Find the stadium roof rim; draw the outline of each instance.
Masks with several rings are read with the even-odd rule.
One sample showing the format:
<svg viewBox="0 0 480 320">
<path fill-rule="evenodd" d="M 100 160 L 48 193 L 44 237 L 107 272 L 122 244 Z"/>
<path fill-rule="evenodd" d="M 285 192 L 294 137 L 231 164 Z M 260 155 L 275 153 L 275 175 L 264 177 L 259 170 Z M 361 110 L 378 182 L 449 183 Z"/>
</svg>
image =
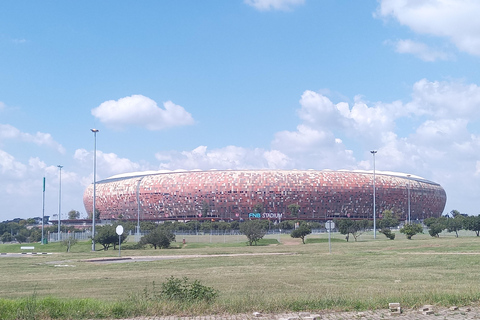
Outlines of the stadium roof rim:
<svg viewBox="0 0 480 320">
<path fill-rule="evenodd" d="M 138 178 L 151 175 L 171 174 L 176 173 L 201 172 L 228 171 L 274 171 L 288 172 L 297 171 L 303 172 L 304 171 L 334 172 L 358 173 L 363 174 L 373 174 L 373 170 L 348 170 L 344 169 L 338 170 L 322 169 L 324 170 L 309 169 L 305 170 L 295 169 L 223 169 L 219 170 L 215 169 L 206 170 L 194 169 L 192 170 L 179 169 L 175 170 L 167 170 L 151 171 L 133 172 L 114 175 L 103 180 L 95 182 L 98 183 L 105 183 L 125 179 Z M 405 178 L 409 178 L 413 180 L 422 181 L 431 184 L 439 185 L 439 184 L 428 180 L 422 177 L 416 175 L 404 173 L 388 171 L 383 171 L 375 170 L 375 175 L 384 175 L 400 177 Z"/>
</svg>

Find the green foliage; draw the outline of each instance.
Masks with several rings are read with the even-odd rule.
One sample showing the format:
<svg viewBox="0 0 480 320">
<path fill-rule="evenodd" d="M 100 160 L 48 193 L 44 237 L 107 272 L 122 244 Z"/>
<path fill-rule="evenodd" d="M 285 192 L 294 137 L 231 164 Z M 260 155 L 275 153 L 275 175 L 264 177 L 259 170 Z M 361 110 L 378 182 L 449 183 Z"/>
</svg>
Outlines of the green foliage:
<svg viewBox="0 0 480 320">
<path fill-rule="evenodd" d="M 22 243 L 26 242 L 29 236 L 29 231 L 26 229 L 20 229 L 16 235 L 15 235 L 14 239 L 20 243 Z"/>
<path fill-rule="evenodd" d="M 104 225 L 106 226 L 101 226 L 96 229 L 96 234 L 94 238 L 95 242 L 102 245 L 104 250 L 108 250 L 111 246 L 115 249 L 119 241 L 119 237 L 116 232 L 117 225 Z M 124 232 L 120 237 L 121 243 L 125 242 L 127 238 L 127 234 Z"/>
<path fill-rule="evenodd" d="M 261 222 L 263 221 L 257 220 L 249 220 L 240 224 L 240 232 L 246 236 L 247 236 L 248 241 L 250 246 L 252 246 L 254 242 L 255 244 L 256 245 L 258 241 L 264 237 L 266 233 L 266 229 L 265 224 Z"/>
<path fill-rule="evenodd" d="M 152 230 L 140 240 L 140 244 L 148 245 L 147 244 L 155 248 L 164 249 L 169 248 L 172 241 L 175 241 L 175 235 L 171 229 L 168 225 L 166 226 L 162 225 Z"/>
<path fill-rule="evenodd" d="M 80 217 L 80 212 L 72 209 L 68 213 L 68 219 L 72 220 L 77 219 L 81 218 Z"/>
<path fill-rule="evenodd" d="M 380 231 L 380 233 L 384 234 L 388 239 L 393 240 L 395 239 L 395 233 L 392 233 L 390 229 L 388 228 L 382 228 Z"/>
<path fill-rule="evenodd" d="M 153 296 L 158 296 L 160 299 L 171 300 L 190 303 L 198 301 L 203 301 L 210 302 L 214 300 L 218 297 L 218 291 L 213 288 L 203 285 L 197 280 L 190 282 L 188 278 L 184 277 L 181 279 L 171 276 L 167 281 L 161 284 L 160 294 Z"/>
<path fill-rule="evenodd" d="M 345 235 L 348 243 L 350 233 L 354 238 L 356 243 L 359 236 L 369 228 L 372 226 L 372 222 L 368 220 L 360 220 L 344 219 L 340 219 L 335 222 L 336 226 L 340 233 Z"/>
<path fill-rule="evenodd" d="M 99 209 L 97 207 L 95 210 L 95 218 L 96 220 L 100 220 L 100 215 L 101 213 Z M 92 219 L 92 213 L 88 213 L 88 218 L 91 219 Z"/>
<path fill-rule="evenodd" d="M 447 219 L 446 228 L 448 232 L 455 232 L 457 238 L 458 236 L 458 231 L 459 231 L 463 229 L 464 221 L 463 223 L 464 218 L 461 214 L 457 213 L 459 214 L 454 214 L 454 217 L 452 218 Z M 452 213 L 454 213 L 453 210 Z"/>
<path fill-rule="evenodd" d="M 5 231 L 2 235 L 0 239 L 2 242 L 3 243 L 7 242 L 11 242 L 13 238 L 10 233 L 11 232 Z"/>
<path fill-rule="evenodd" d="M 300 210 L 300 206 L 297 204 L 291 204 L 287 206 L 288 211 L 290 212 L 291 216 L 296 217 L 298 216 Z"/>
<path fill-rule="evenodd" d="M 382 215 L 382 219 L 380 219 L 377 223 L 377 228 L 382 229 L 389 229 L 398 227 L 399 223 L 398 219 L 391 210 L 385 210 Z"/>
<path fill-rule="evenodd" d="M 306 236 L 312 232 L 310 227 L 308 225 L 304 224 L 302 224 L 296 229 L 291 232 L 290 236 L 293 238 L 300 238 L 302 239 L 302 243 L 305 244 L 305 236 Z"/>
<path fill-rule="evenodd" d="M 405 224 L 400 230 L 400 232 L 406 235 L 407 239 L 411 240 L 411 238 L 415 235 L 419 233 L 423 233 L 423 229 L 421 225 L 419 224 Z"/>
<path fill-rule="evenodd" d="M 464 217 L 463 222 L 463 226 L 465 230 L 475 231 L 477 237 L 480 236 L 480 216 L 467 216 L 469 217 Z"/>
<path fill-rule="evenodd" d="M 294 229 L 295 225 L 293 221 L 289 220 L 284 220 L 286 221 L 282 221 L 277 225 L 279 229 L 288 230 Z"/>
<path fill-rule="evenodd" d="M 443 223 L 437 222 L 429 225 L 429 229 L 428 231 L 430 235 L 430 236 L 435 237 L 439 237 L 439 234 L 445 229 L 445 225 Z"/>
<path fill-rule="evenodd" d="M 75 239 L 71 237 L 69 237 L 69 238 L 62 241 L 62 246 L 64 246 L 68 249 L 65 250 L 68 252 L 70 252 L 71 246 L 75 245 L 77 243 L 77 239 Z"/>
</svg>

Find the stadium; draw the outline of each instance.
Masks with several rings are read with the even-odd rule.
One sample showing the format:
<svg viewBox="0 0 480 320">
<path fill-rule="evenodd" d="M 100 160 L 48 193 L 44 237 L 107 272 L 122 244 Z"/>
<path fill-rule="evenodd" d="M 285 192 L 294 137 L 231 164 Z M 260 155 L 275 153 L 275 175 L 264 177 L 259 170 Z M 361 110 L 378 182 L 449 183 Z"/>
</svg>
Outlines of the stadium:
<svg viewBox="0 0 480 320">
<path fill-rule="evenodd" d="M 364 219 L 373 219 L 373 196 L 374 174 L 370 171 L 288 170 L 221 170 L 195 171 L 174 171 L 140 172 L 118 175 L 95 183 L 96 198 L 95 205 L 100 213 L 100 219 L 182 220 L 203 219 L 243 220 L 254 218 L 277 220 L 286 219 L 298 219 L 322 221 L 341 218 Z M 383 211 L 390 209 L 406 219 L 410 208 L 411 220 L 420 220 L 430 217 L 439 217 L 443 212 L 446 201 L 446 193 L 439 184 L 417 176 L 391 172 L 377 172 L 375 174 L 375 199 L 376 217 L 380 218 Z M 87 213 L 91 215 L 93 208 L 93 183 L 84 192 L 83 200 Z M 293 214 L 288 207 L 293 204 L 298 205 L 299 211 Z"/>
</svg>

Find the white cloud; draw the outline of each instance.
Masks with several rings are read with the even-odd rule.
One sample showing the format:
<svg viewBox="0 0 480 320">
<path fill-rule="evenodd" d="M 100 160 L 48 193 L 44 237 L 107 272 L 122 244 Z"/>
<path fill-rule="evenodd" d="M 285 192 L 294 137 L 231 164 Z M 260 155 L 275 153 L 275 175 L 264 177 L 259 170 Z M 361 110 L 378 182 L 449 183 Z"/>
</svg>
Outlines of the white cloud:
<svg viewBox="0 0 480 320">
<path fill-rule="evenodd" d="M 25 165 L 15 160 L 13 156 L 2 150 L 0 150 L 0 172 L 4 175 L 11 177 L 14 177 L 19 178 L 24 176 L 26 172 L 27 169 Z"/>
<path fill-rule="evenodd" d="M 437 82 L 439 81 L 430 82 L 424 78 L 413 85 L 412 101 L 404 106 L 413 113 L 417 115 L 427 115 L 437 119 L 448 118 L 463 118 L 471 120 L 479 118 L 478 111 L 478 107 L 480 104 L 480 87 L 474 84 L 465 84 L 459 81 L 445 82 Z"/>
<path fill-rule="evenodd" d="M 22 132 L 18 129 L 10 125 L 6 124 L 0 124 L 0 140 L 8 140 L 8 139 L 25 142 L 33 143 L 39 146 L 46 146 L 57 150 L 60 154 L 65 154 L 65 150 L 63 146 L 54 140 L 50 134 L 46 133 L 38 132 L 34 135 L 27 133 Z"/>
<path fill-rule="evenodd" d="M 251 6 L 260 11 L 267 11 L 274 10 L 287 11 L 291 10 L 294 6 L 303 5 L 306 0 L 243 0 L 246 4 Z"/>
<path fill-rule="evenodd" d="M 394 44 L 395 46 L 396 52 L 400 53 L 404 53 L 411 54 L 415 56 L 424 61 L 433 62 L 439 60 L 447 60 L 451 57 L 448 53 L 437 50 L 432 49 L 426 44 L 408 39 L 399 40 Z"/>
<path fill-rule="evenodd" d="M 147 170 L 152 169 L 147 165 L 142 165 L 125 158 L 120 158 L 116 153 L 105 153 L 98 149 L 96 155 L 97 175 L 97 179 L 104 179 L 110 176 L 123 173 Z M 83 149 L 77 149 L 74 154 L 74 159 L 83 167 L 93 171 L 93 153 Z M 91 183 L 93 180 L 93 172 L 87 180 L 87 184 Z"/>
<path fill-rule="evenodd" d="M 184 108 L 169 101 L 163 103 L 164 109 L 158 107 L 157 103 L 151 99 L 142 95 L 134 95 L 116 100 L 110 100 L 102 103 L 96 108 L 92 109 L 91 113 L 102 122 L 109 126 L 116 128 L 123 128 L 131 125 L 143 127 L 149 130 L 160 130 L 172 127 L 190 125 L 194 123 L 193 117 Z"/>
<path fill-rule="evenodd" d="M 0 101 L 0 110 L 2 110 L 6 108 L 6 107 L 5 103 L 4 103 Z"/>
<path fill-rule="evenodd" d="M 159 153 L 156 154 L 156 158 L 161 162 L 160 168 L 172 170 L 181 168 L 189 170 L 198 169 L 206 170 L 211 169 L 237 169 L 260 168 L 283 168 L 291 166 L 289 158 L 284 154 L 277 150 L 271 150 L 269 151 L 258 148 L 254 149 L 250 149 L 234 146 L 228 146 L 223 148 L 210 150 L 205 146 L 200 146 L 190 151 Z"/>
<path fill-rule="evenodd" d="M 380 0 L 380 5 L 376 13 L 382 17 L 394 17 L 399 23 L 408 27 L 417 33 L 431 35 L 449 39 L 460 50 L 473 55 L 480 55 L 480 21 L 477 16 L 480 16 L 480 2 L 476 0 L 425 0 L 421 1 L 417 0 Z"/>
</svg>

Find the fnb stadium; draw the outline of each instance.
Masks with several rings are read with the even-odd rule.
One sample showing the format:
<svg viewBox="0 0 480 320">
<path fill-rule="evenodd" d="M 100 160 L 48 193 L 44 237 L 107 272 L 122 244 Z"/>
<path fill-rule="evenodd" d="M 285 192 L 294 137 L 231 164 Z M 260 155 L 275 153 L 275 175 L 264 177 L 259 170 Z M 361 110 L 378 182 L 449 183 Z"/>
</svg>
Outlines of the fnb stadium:
<svg viewBox="0 0 480 320">
<path fill-rule="evenodd" d="M 178 171 L 138 172 L 114 176 L 95 183 L 95 207 L 100 213 L 100 219 L 182 220 L 201 219 L 213 219 L 236 220 L 256 218 L 265 219 L 298 219 L 322 221 L 341 218 L 364 219 L 373 219 L 374 206 L 376 218 L 380 218 L 385 210 L 391 210 L 406 218 L 409 211 L 411 220 L 422 220 L 429 217 L 439 217 L 443 212 L 446 202 L 446 193 L 439 184 L 417 176 L 392 172 L 309 170 L 218 170 L 194 171 Z M 83 199 L 86 210 L 90 215 L 93 210 L 94 185 L 92 184 L 85 190 Z M 289 208 L 293 203 L 299 210 L 293 214 Z"/>
</svg>

